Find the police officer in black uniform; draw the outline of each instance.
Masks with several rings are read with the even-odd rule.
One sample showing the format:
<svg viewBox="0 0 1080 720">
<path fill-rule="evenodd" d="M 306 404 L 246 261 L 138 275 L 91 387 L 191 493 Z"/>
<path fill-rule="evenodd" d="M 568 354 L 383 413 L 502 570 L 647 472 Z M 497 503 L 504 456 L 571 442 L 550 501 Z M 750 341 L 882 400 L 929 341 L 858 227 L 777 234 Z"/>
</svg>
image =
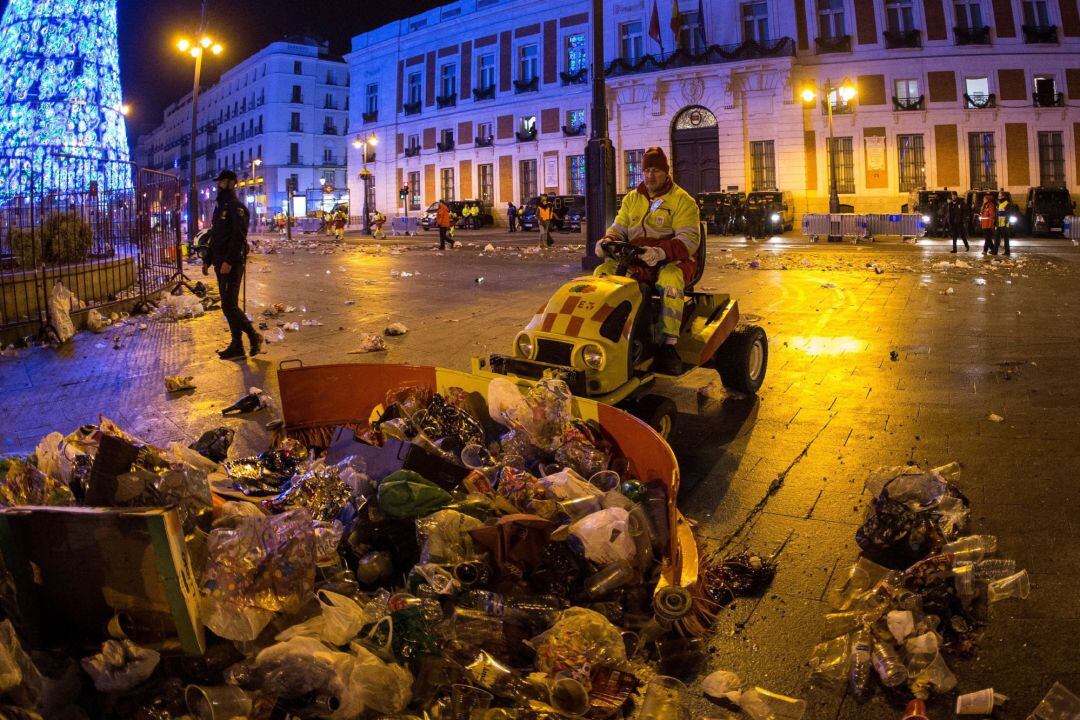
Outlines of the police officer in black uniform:
<svg viewBox="0 0 1080 720">
<path fill-rule="evenodd" d="M 231 344 L 217 354 L 223 359 L 235 359 L 245 357 L 242 339 L 244 333 L 249 337 L 251 356 L 257 355 L 261 350 L 263 340 L 239 305 L 239 293 L 242 285 L 248 248 L 247 235 L 250 214 L 235 192 L 238 179 L 234 172 L 226 169 L 221 171 L 216 180 L 218 187 L 217 203 L 212 222 L 208 251 L 203 266 L 204 275 L 208 274 L 211 266 L 215 269 L 223 314 L 228 322 L 231 334 Z"/>
</svg>

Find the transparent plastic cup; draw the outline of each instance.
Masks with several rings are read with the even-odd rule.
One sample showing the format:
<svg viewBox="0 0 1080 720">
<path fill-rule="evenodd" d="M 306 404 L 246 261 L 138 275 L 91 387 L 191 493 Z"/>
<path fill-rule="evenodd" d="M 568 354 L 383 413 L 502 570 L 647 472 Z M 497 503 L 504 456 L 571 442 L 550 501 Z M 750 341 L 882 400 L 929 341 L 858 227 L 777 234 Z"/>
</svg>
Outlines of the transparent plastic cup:
<svg viewBox="0 0 1080 720">
<path fill-rule="evenodd" d="M 589 479 L 589 483 L 601 490 L 605 492 L 618 488 L 621 483 L 621 478 L 617 472 L 610 470 L 602 470 L 592 475 Z"/>
<path fill-rule="evenodd" d="M 994 602 L 1013 597 L 1020 599 L 1026 599 L 1030 593 L 1030 580 L 1026 570 L 1021 570 L 1013 575 L 988 583 L 988 589 L 989 601 Z"/>
<path fill-rule="evenodd" d="M 681 720 L 690 716 L 683 699 L 686 688 L 685 684 L 677 679 L 665 676 L 656 676 L 648 683 L 644 696 L 638 720 Z"/>
<path fill-rule="evenodd" d="M 450 720 L 471 720 L 474 711 L 486 711 L 494 698 L 492 694 L 480 688 L 463 684 L 453 684 L 451 688 L 451 713 Z"/>
<path fill-rule="evenodd" d="M 759 687 L 755 687 L 742 693 L 740 704 L 741 709 L 754 720 L 801 720 L 805 714 L 807 703 L 803 700 L 784 696 Z"/>
<path fill-rule="evenodd" d="M 185 701 L 189 712 L 198 720 L 230 720 L 236 717 L 247 718 L 252 708 L 252 698 L 242 689 L 228 685 L 208 687 L 196 685 L 189 685 L 185 690 Z"/>
<path fill-rule="evenodd" d="M 473 443 L 465 445 L 461 452 L 461 460 L 464 465 L 470 469 L 477 470 L 483 470 L 492 466 L 493 462 L 490 454 L 484 446 Z"/>
<path fill-rule="evenodd" d="M 562 714 L 573 717 L 578 717 L 589 711 L 590 701 L 588 691 L 580 681 L 567 675 L 556 678 L 550 685 L 549 704 Z"/>
</svg>

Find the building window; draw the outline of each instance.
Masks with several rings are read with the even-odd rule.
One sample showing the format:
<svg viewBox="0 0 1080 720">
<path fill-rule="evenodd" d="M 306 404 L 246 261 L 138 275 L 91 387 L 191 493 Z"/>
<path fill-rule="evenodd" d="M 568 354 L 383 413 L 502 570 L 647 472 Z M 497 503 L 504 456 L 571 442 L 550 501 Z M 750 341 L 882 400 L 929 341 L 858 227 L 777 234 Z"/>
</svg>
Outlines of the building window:
<svg viewBox="0 0 1080 720">
<path fill-rule="evenodd" d="M 920 97 L 919 86 L 919 81 L 916 79 L 900 79 L 895 81 L 895 96 L 898 101 L 903 104 L 909 104 L 918 101 Z"/>
<path fill-rule="evenodd" d="M 567 128 L 574 129 L 582 127 L 586 124 L 585 113 L 585 109 L 575 109 L 567 112 Z"/>
<path fill-rule="evenodd" d="M 290 143 L 289 164 L 294 165 L 299 164 L 299 144 L 294 142 L 295 143 Z M 235 155 L 233 159 L 235 166 Z"/>
<path fill-rule="evenodd" d="M 495 54 L 486 54 L 479 56 L 477 63 L 477 73 L 479 81 L 478 89 L 482 91 L 487 91 L 495 86 L 496 79 Z"/>
<path fill-rule="evenodd" d="M 967 0 L 963 2 L 958 2 L 954 5 L 956 17 L 957 28 L 976 30 L 983 28 L 982 12 L 981 3 L 976 0 Z"/>
<path fill-rule="evenodd" d="M 290 128 L 290 132 L 301 132 L 302 130 L 300 119 L 300 113 L 296 112 L 292 112 L 291 115 Z"/>
<path fill-rule="evenodd" d="M 293 73 L 298 75 L 302 73 L 302 63 L 299 61 L 294 61 L 293 66 Z"/>
<path fill-rule="evenodd" d="M 989 100 L 989 85 L 987 77 L 969 77 L 965 79 L 965 85 L 966 107 L 971 108 L 984 107 Z"/>
<path fill-rule="evenodd" d="M 536 116 L 521 116 L 519 119 L 519 132 L 523 135 L 534 134 L 536 131 Z"/>
<path fill-rule="evenodd" d="M 1046 27 L 1050 25 L 1047 3 L 1043 0 L 1026 0 L 1022 3 L 1023 9 L 1024 25 L 1036 27 Z"/>
<path fill-rule="evenodd" d="M 750 141 L 751 165 L 751 191 L 776 189 L 776 178 L 774 144 L 774 140 Z"/>
<path fill-rule="evenodd" d="M 701 54 L 706 50 L 705 39 L 701 16 L 697 10 L 680 12 L 680 20 L 678 45 L 692 54 Z"/>
<path fill-rule="evenodd" d="M 886 0 L 885 4 L 887 21 L 887 28 L 891 33 L 898 34 L 902 34 L 907 33 L 915 29 L 912 0 Z"/>
<path fill-rule="evenodd" d="M 519 82 L 523 83 L 530 83 L 538 77 L 538 46 L 535 44 L 522 45 L 519 49 Z"/>
<path fill-rule="evenodd" d="M 908 192 L 925 186 L 925 162 L 923 138 L 922 134 L 897 135 L 897 143 L 899 178 L 899 191 Z"/>
<path fill-rule="evenodd" d="M 643 51 L 642 22 L 629 22 L 620 25 L 620 57 L 626 62 L 631 63 L 635 63 L 642 57 Z"/>
<path fill-rule="evenodd" d="M 533 159 L 519 161 L 519 166 L 520 200 L 522 204 L 527 203 L 537 196 L 537 161 Z"/>
<path fill-rule="evenodd" d="M 451 147 L 454 141 L 453 133 L 453 129 L 442 129 L 440 133 L 440 140 L 441 144 L 445 147 Z"/>
<path fill-rule="evenodd" d="M 451 201 L 455 200 L 454 174 L 454 168 L 445 168 L 441 170 L 441 199 L 447 201 Z"/>
<path fill-rule="evenodd" d="M 326 164 L 333 164 L 333 160 L 332 149 L 328 147 L 324 148 L 323 162 Z"/>
<path fill-rule="evenodd" d="M 844 16 L 844 0 L 818 0 L 818 28 L 820 37 L 830 39 L 838 39 L 846 36 L 846 30 Z"/>
<path fill-rule="evenodd" d="M 626 173 L 627 183 L 625 188 L 627 192 L 636 188 L 643 181 L 642 168 L 644 149 L 626 150 L 625 157 Z"/>
<path fill-rule="evenodd" d="M 1056 79 L 1052 76 L 1041 75 L 1033 77 L 1034 93 L 1034 105 L 1041 107 L 1052 107 L 1058 105 L 1057 96 Z"/>
<path fill-rule="evenodd" d="M 479 189 L 479 198 L 482 203 L 489 204 L 493 203 L 494 181 L 494 177 L 493 164 L 480 164 L 478 167 Z"/>
<path fill-rule="evenodd" d="M 741 10 L 743 33 L 743 41 L 765 42 L 769 39 L 767 2 L 763 1 L 742 3 Z"/>
<path fill-rule="evenodd" d="M 838 193 L 850 194 L 855 192 L 853 149 L 852 137 L 835 137 L 829 145 L 830 161 L 835 172 L 836 187 Z"/>
<path fill-rule="evenodd" d="M 450 63 L 441 66 L 440 71 L 440 95 L 447 98 L 452 96 L 456 96 L 457 90 L 456 78 L 457 80 L 456 64 Z"/>
<path fill-rule="evenodd" d="M 585 195 L 585 155 L 574 155 L 568 157 L 568 188 L 569 194 L 576 195 Z"/>
<path fill-rule="evenodd" d="M 301 86 L 295 85 L 292 86 L 292 90 L 291 103 L 302 103 L 303 99 Z M 235 113 L 235 107 L 234 109 L 234 115 Z"/>
<path fill-rule="evenodd" d="M 994 134 L 990 132 L 973 132 L 968 134 L 969 140 L 969 161 L 970 183 L 972 188 L 997 188 L 996 171 L 996 162 L 994 144 Z"/>
<path fill-rule="evenodd" d="M 583 70 L 587 67 L 587 55 L 585 37 L 584 33 L 576 33 L 566 37 L 565 44 L 565 70 L 567 74 L 574 75 Z"/>
<path fill-rule="evenodd" d="M 419 148 L 420 144 L 419 139 L 419 134 L 413 134 L 408 136 L 407 147 L 410 152 L 416 152 Z"/>
<path fill-rule="evenodd" d="M 486 141 L 494 137 L 492 122 L 484 122 L 477 125 L 477 139 L 484 141 Z"/>
<path fill-rule="evenodd" d="M 1038 135 L 1040 185 L 1044 187 L 1065 187 L 1063 133 L 1056 131 L 1040 131 Z"/>
<path fill-rule="evenodd" d="M 408 173 L 409 195 L 409 210 L 421 210 L 420 171 Z"/>
<path fill-rule="evenodd" d="M 408 104 L 415 105 L 421 102 L 422 94 L 422 82 L 421 73 L 415 72 L 408 75 Z"/>
<path fill-rule="evenodd" d="M 373 114 L 378 112 L 378 83 L 367 84 L 366 91 L 366 95 L 365 112 L 368 114 Z"/>
</svg>

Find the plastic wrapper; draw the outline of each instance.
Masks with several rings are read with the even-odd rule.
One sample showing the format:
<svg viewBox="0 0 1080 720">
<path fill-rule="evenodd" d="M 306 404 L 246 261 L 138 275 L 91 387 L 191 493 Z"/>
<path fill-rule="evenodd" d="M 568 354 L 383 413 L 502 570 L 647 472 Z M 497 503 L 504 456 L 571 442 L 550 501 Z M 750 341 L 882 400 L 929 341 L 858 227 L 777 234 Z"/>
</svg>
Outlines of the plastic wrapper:
<svg viewBox="0 0 1080 720">
<path fill-rule="evenodd" d="M 352 491 L 341 478 L 337 467 L 316 464 L 301 475 L 294 476 L 282 492 L 274 498 L 263 501 L 262 505 L 272 512 L 279 512 L 290 507 L 305 507 L 315 521 L 331 521 L 338 517 L 352 498 Z"/>
<path fill-rule="evenodd" d="M 301 464 L 308 456 L 308 451 L 296 441 L 290 439 L 274 450 L 265 451 L 257 456 L 238 459 L 226 462 L 225 468 L 233 488 L 247 495 L 279 494 L 282 486 L 298 471 Z"/>
<path fill-rule="evenodd" d="M 485 526 L 483 522 L 469 515 L 450 509 L 443 509 L 417 520 L 417 532 L 421 550 L 420 559 L 422 563 L 456 564 L 475 557 L 477 553 L 474 541 L 468 531 Z"/>
<path fill-rule="evenodd" d="M 381 510 L 392 518 L 406 518 L 426 515 L 448 504 L 452 499 L 450 495 L 436 484 L 409 470 L 399 470 L 384 478 L 378 488 L 378 503 Z"/>
<path fill-rule="evenodd" d="M 531 513 L 551 518 L 555 516 L 556 512 L 555 504 L 544 499 L 545 492 L 538 479 L 526 470 L 508 466 L 504 466 L 498 473 L 497 484 L 495 490 L 496 495 L 504 499 L 520 512 Z"/>
<path fill-rule="evenodd" d="M 489 525 L 469 531 L 475 542 L 490 552 L 493 565 L 501 571 L 517 577 L 524 576 L 526 570 L 537 566 L 542 560 L 545 546 L 550 542 L 550 535 L 556 527 L 554 523 L 539 516 L 524 514 L 513 514 L 502 517 L 493 525 Z"/>
<path fill-rule="evenodd" d="M 130 691 L 151 676 L 160 661 L 160 654 L 155 651 L 137 646 L 129 640 L 109 640 L 104 643 L 100 652 L 81 661 L 82 667 L 93 680 L 95 688 L 100 692 L 116 693 Z"/>
<path fill-rule="evenodd" d="M 846 680 L 849 663 L 850 635 L 846 634 L 818 644 L 813 649 L 809 663 L 815 677 L 836 685 L 842 685 Z"/>
<path fill-rule="evenodd" d="M 64 466 L 65 457 L 62 448 L 64 437 L 58 432 L 48 433 L 37 445 L 34 454 L 35 463 L 38 469 L 47 476 L 54 479 L 65 481 Z"/>
<path fill-rule="evenodd" d="M 724 670 L 718 670 L 705 677 L 701 683 L 702 691 L 709 696 L 718 699 L 725 699 L 737 705 L 740 701 L 742 681 L 736 673 Z"/>
<path fill-rule="evenodd" d="M 226 501 L 221 506 L 213 523 L 213 528 L 235 528 L 239 520 L 243 518 L 261 518 L 266 517 L 266 513 L 261 509 L 259 505 L 243 501 Z"/>
<path fill-rule="evenodd" d="M 313 524 L 315 540 L 315 558 L 317 566 L 324 567 L 338 565 L 341 560 L 338 550 L 344 534 L 345 526 L 338 520 L 330 521 L 315 521 Z"/>
<path fill-rule="evenodd" d="M 386 344 L 384 339 L 381 335 L 372 333 L 367 333 L 362 335 L 356 348 L 347 354 L 364 354 L 374 352 L 382 352 L 386 351 Z"/>
<path fill-rule="evenodd" d="M 588 515 L 572 524 L 569 529 L 570 534 L 582 542 L 586 558 L 596 563 L 605 564 L 621 561 L 632 561 L 636 552 L 636 545 L 629 529 L 629 513 L 622 508 L 612 507 Z"/>
<path fill-rule="evenodd" d="M 295 611 L 311 596 L 314 584 L 315 552 L 314 532 L 310 516 L 305 509 L 296 509 L 271 517 L 238 519 L 235 529 L 217 528 L 208 537 L 208 557 L 203 579 L 203 591 L 216 598 L 234 605 L 272 611 Z"/>
<path fill-rule="evenodd" d="M 199 470 L 184 468 L 167 470 L 158 477 L 155 487 L 163 505 L 175 505 L 186 533 L 191 532 L 203 517 L 211 515 L 213 502 L 206 476 Z"/>
<path fill-rule="evenodd" d="M 337 471 L 341 479 L 350 490 L 355 498 L 367 497 L 370 491 L 370 479 L 367 474 L 367 466 L 363 456 L 354 455 L 345 458 L 336 464 Z"/>
<path fill-rule="evenodd" d="M 364 609 L 352 599 L 343 595 L 325 590 L 319 590 L 317 596 L 321 609 L 320 614 L 304 622 L 293 626 L 278 634 L 275 639 L 280 643 L 298 636 L 315 637 L 337 647 L 344 645 L 357 635 L 365 623 Z"/>
<path fill-rule="evenodd" d="M 43 691 L 44 679 L 32 660 L 24 650 L 10 620 L 0 621 L 0 692 L 16 704 L 26 707 L 36 707 Z"/>
<path fill-rule="evenodd" d="M 75 329 L 70 314 L 83 308 L 84 304 L 71 291 L 64 287 L 61 283 L 57 282 L 53 286 L 49 293 L 47 302 L 50 320 L 58 340 L 61 344 L 75 335 Z"/>
<path fill-rule="evenodd" d="M 21 457 L 0 458 L 0 505 L 5 507 L 31 505 L 56 505 L 65 506 L 74 504 L 75 498 L 70 488 L 59 480 L 43 473 L 36 465 Z"/>
<path fill-rule="evenodd" d="M 257 608 L 242 606 L 210 596 L 203 596 L 200 604 L 202 621 L 208 629 L 220 637 L 236 642 L 247 642 L 255 640 L 274 617 L 274 612 Z"/>
<path fill-rule="evenodd" d="M 544 490 L 548 498 L 558 502 L 591 497 L 598 498 L 604 495 L 602 491 L 586 481 L 584 477 L 571 468 L 565 468 L 559 472 L 540 478 L 539 483 Z"/>
<path fill-rule="evenodd" d="M 587 683 L 593 668 L 604 665 L 620 665 L 626 661 L 625 647 L 620 630 L 599 613 L 581 607 L 572 607 L 562 613 L 558 621 L 547 631 L 530 641 L 537 654 L 536 667 L 541 671 L 553 675 L 567 670 L 575 677 Z"/>
<path fill-rule="evenodd" d="M 203 433 L 189 448 L 216 463 L 220 463 L 226 460 L 229 448 L 233 442 L 235 431 L 226 427 L 219 427 Z"/>
</svg>

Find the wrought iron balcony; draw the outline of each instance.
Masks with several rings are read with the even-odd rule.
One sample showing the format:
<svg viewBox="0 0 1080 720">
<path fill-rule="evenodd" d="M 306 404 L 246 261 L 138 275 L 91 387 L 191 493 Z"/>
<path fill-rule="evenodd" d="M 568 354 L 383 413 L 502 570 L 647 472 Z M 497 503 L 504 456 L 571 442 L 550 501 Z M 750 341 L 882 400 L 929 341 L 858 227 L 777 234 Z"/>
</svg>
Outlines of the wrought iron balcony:
<svg viewBox="0 0 1080 720">
<path fill-rule="evenodd" d="M 418 100 L 414 103 L 403 103 L 403 112 L 405 116 L 420 114 L 422 106 L 422 102 Z"/>
<path fill-rule="evenodd" d="M 854 103 L 840 100 L 839 101 L 832 103 L 832 115 L 845 114 L 851 114 L 854 110 Z M 822 99 L 821 104 L 823 114 L 828 114 L 830 101 L 827 99 Z"/>
<path fill-rule="evenodd" d="M 1025 42 L 1029 44 L 1053 44 L 1058 42 L 1057 27 L 1053 25 L 1023 25 L 1022 28 Z"/>
<path fill-rule="evenodd" d="M 795 44 L 793 38 L 784 37 L 777 40 L 767 40 L 760 42 L 752 40 L 736 45 L 721 46 L 713 45 L 699 53 L 693 53 L 684 48 L 668 53 L 643 56 L 637 59 L 617 58 L 608 65 L 605 72 L 607 76 L 615 77 L 639 73 L 658 71 L 664 69 L 713 64 L 769 57 L 791 56 L 795 55 Z"/>
<path fill-rule="evenodd" d="M 519 142 L 526 142 L 536 140 L 537 136 L 537 131 L 535 127 L 528 131 L 516 131 L 515 136 Z"/>
<path fill-rule="evenodd" d="M 513 83 L 516 93 L 519 94 L 538 91 L 539 87 L 539 76 L 535 76 L 529 80 L 514 80 Z"/>
<path fill-rule="evenodd" d="M 815 38 L 816 54 L 839 53 L 848 53 L 852 51 L 851 38 L 850 34 L 837 37 L 819 37 Z"/>
<path fill-rule="evenodd" d="M 573 73 L 564 72 L 560 72 L 559 76 L 563 86 L 587 83 L 588 75 L 587 68 L 584 67 Z"/>
<path fill-rule="evenodd" d="M 452 93 L 452 94 L 436 96 L 436 104 L 439 109 L 456 106 L 457 97 L 456 93 Z"/>
<path fill-rule="evenodd" d="M 403 151 L 404 157 L 412 157 L 416 156 L 420 154 L 421 148 L 419 145 L 413 145 L 411 146 L 406 146 Z"/>
<path fill-rule="evenodd" d="M 437 142 L 436 147 L 439 152 L 447 152 L 453 150 L 455 144 L 453 138 L 447 138 L 446 140 Z"/>
<path fill-rule="evenodd" d="M 1032 95 L 1034 107 L 1065 107 L 1065 101 L 1064 94 L 1059 92 L 1053 93 L 1042 92 L 1042 93 L 1037 92 Z"/>
<path fill-rule="evenodd" d="M 374 110 L 374 111 L 362 113 L 362 121 L 365 123 L 373 122 L 377 121 L 378 117 L 378 110 Z"/>
<path fill-rule="evenodd" d="M 474 101 L 494 99 L 496 90 L 495 85 L 491 85 L 484 88 L 474 88 L 472 92 Z"/>
<path fill-rule="evenodd" d="M 477 137 L 473 140 L 476 147 L 486 147 L 493 146 L 494 142 L 494 136 L 489 136 L 485 137 Z"/>
<path fill-rule="evenodd" d="M 916 98 L 900 98 L 895 96 L 892 98 L 895 111 L 916 111 L 925 109 L 924 102 L 925 96 L 921 95 Z"/>
<path fill-rule="evenodd" d="M 575 126 L 570 126 L 562 125 L 562 131 L 565 136 L 572 137 L 580 136 L 584 134 L 586 127 L 585 123 Z"/>
<path fill-rule="evenodd" d="M 922 42 L 921 32 L 917 29 L 912 30 L 897 32 L 885 30 L 883 34 L 885 42 L 886 49 L 909 48 L 922 48 Z"/>
<path fill-rule="evenodd" d="M 996 94 L 992 93 L 986 94 L 979 93 L 972 95 L 964 93 L 965 109 L 990 109 L 996 107 Z"/>
<path fill-rule="evenodd" d="M 991 45 L 990 30 L 989 26 L 977 27 L 979 28 L 955 27 L 953 29 L 955 40 L 957 45 Z"/>
</svg>

